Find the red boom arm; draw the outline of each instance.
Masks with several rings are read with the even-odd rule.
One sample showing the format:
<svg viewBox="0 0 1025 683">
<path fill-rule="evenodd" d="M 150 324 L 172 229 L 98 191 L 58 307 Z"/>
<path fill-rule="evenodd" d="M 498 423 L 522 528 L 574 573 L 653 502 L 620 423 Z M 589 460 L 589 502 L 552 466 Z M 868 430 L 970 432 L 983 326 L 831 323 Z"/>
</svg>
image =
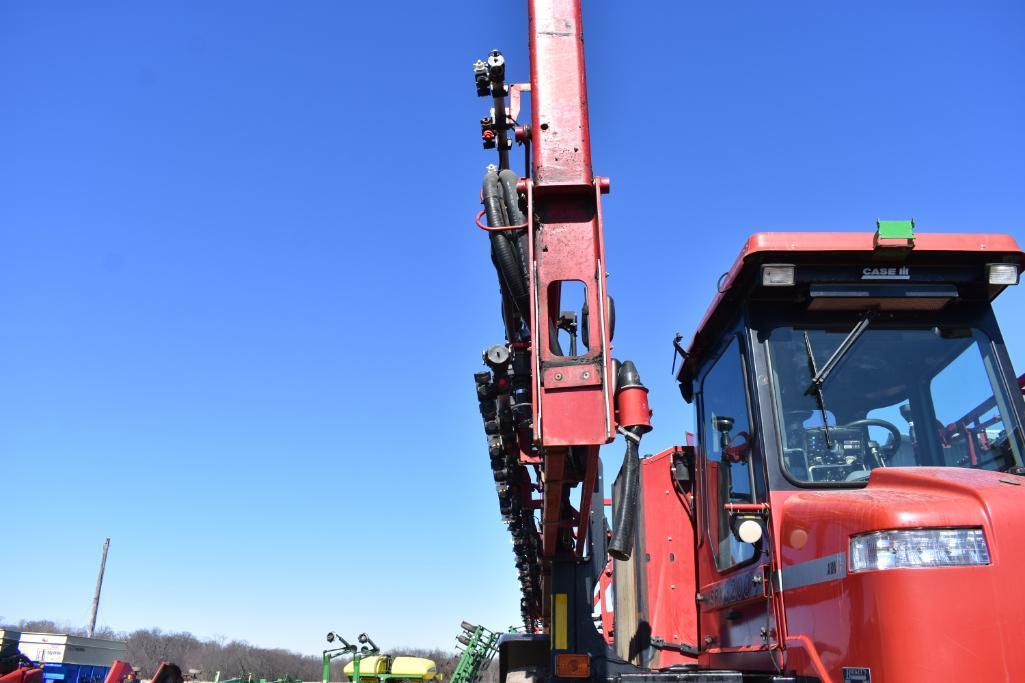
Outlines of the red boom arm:
<svg viewBox="0 0 1025 683">
<path fill-rule="evenodd" d="M 484 358 L 494 373 L 477 373 L 478 388 L 502 508 L 515 539 L 524 589 L 524 614 L 529 626 L 548 624 L 551 562 L 583 556 L 599 468 L 598 448 L 614 440 L 617 430 L 627 431 L 634 446 L 628 457 L 636 461 L 636 441 L 650 426 L 646 392 L 632 364 L 624 364 L 627 379 L 617 384 L 618 365 L 610 357 L 614 314 L 607 288 L 600 199 L 609 189 L 608 179 L 592 175 L 580 0 L 529 0 L 531 83 L 505 86 L 505 61 L 497 50 L 475 67 L 479 95 L 492 95 L 496 108 L 481 124 L 485 147 L 498 147 L 499 167 L 489 169 L 482 195 L 495 264 L 502 287 L 508 345 L 491 347 Z M 520 94 L 531 95 L 531 125 L 516 128 L 514 137 L 533 151 L 533 162 L 511 190 L 515 177 L 508 169 L 508 132 L 518 114 Z M 565 284 L 584 285 L 581 314 L 563 315 Z M 523 417 L 525 407 L 514 389 L 519 385 L 529 388 L 529 421 Z M 575 335 L 569 349 L 564 349 L 558 337 L 560 328 Z M 599 544 L 591 550 L 605 560 L 604 524 Z M 572 502 L 567 492 L 583 482 L 578 500 Z M 577 318 L 583 349 L 578 353 L 575 340 Z M 534 528 L 534 510 L 540 510 L 539 530 Z M 502 460 L 506 452 L 516 458 L 512 466 Z M 505 95 L 512 95 L 512 109 L 506 107 Z M 529 546 L 537 535 L 536 551 Z M 530 575 L 540 576 L 532 585 Z"/>
</svg>

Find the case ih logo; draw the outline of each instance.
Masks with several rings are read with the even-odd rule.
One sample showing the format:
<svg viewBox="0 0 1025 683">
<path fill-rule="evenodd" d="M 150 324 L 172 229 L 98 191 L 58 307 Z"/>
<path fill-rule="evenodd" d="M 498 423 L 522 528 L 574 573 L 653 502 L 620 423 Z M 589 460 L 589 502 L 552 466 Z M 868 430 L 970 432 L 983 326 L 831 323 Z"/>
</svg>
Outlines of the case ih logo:
<svg viewBox="0 0 1025 683">
<path fill-rule="evenodd" d="M 861 280 L 910 280 L 910 272 L 908 267 L 903 266 L 901 267 L 867 267 L 863 269 Z"/>
</svg>

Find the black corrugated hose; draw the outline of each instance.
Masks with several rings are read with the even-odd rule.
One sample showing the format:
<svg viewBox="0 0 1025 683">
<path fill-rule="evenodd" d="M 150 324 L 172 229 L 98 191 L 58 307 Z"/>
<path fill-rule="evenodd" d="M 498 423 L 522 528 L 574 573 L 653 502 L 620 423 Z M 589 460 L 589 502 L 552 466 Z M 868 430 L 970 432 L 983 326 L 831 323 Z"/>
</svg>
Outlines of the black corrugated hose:
<svg viewBox="0 0 1025 683">
<path fill-rule="evenodd" d="M 639 444 L 644 430 L 640 427 L 629 427 L 620 431 L 626 436 L 626 450 L 620 472 L 623 482 L 622 494 L 615 511 L 612 536 L 608 545 L 608 554 L 616 560 L 629 560 L 632 554 L 640 483 L 639 470 Z"/>
<path fill-rule="evenodd" d="M 526 230 L 521 230 L 518 237 L 514 237 L 514 231 L 490 233 L 492 259 L 498 273 L 503 296 L 511 299 L 511 305 L 524 325 L 529 326 L 530 316 L 530 306 L 528 278 L 529 271 Z M 490 168 L 484 178 L 482 196 L 488 223 L 490 227 L 497 227 L 526 224 L 527 220 L 520 208 L 517 188 L 518 178 L 514 171 L 505 169 L 500 172 Z M 560 357 L 563 353 L 558 337 L 558 330 L 554 320 L 549 319 L 549 338 L 551 351 Z M 507 319 L 507 336 L 511 342 L 519 335 L 519 325 L 510 325 Z M 503 312 L 508 308 L 503 301 Z"/>
<path fill-rule="evenodd" d="M 516 311 L 523 321 L 529 320 L 529 301 L 527 284 L 520 250 L 516 242 L 503 232 L 490 232 L 492 259 L 497 270 L 504 290 L 511 298 Z M 510 204 L 504 196 L 507 190 L 501 182 L 499 172 L 490 169 L 484 177 L 483 188 L 483 202 L 489 227 L 500 227 L 519 224 L 523 221 L 517 205 L 515 183 L 512 187 L 513 203 L 513 210 L 509 210 Z"/>
<path fill-rule="evenodd" d="M 516 173 L 508 168 L 499 172 L 499 179 L 502 189 L 509 225 L 523 225 L 527 223 L 527 219 L 519 207 L 519 196 L 517 188 L 519 180 Z M 525 278 L 529 277 L 527 233 L 525 229 L 518 233 L 517 243 L 523 272 Z"/>
</svg>

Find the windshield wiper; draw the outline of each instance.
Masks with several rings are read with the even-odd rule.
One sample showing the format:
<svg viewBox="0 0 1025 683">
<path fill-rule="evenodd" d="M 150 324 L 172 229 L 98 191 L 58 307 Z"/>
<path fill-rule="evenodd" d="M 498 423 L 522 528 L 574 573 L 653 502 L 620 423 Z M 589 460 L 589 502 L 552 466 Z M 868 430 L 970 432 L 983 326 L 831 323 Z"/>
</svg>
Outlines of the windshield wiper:
<svg viewBox="0 0 1025 683">
<path fill-rule="evenodd" d="M 816 371 L 810 343 L 807 332 L 805 332 L 805 340 L 811 366 L 813 370 L 813 377 L 810 386 L 806 389 L 805 394 L 820 393 L 825 382 L 831 372 L 854 345 L 868 327 L 877 314 L 877 309 L 869 309 L 832 354 L 820 370 Z"/>
<path fill-rule="evenodd" d="M 812 346 L 808 332 L 804 332 L 805 348 L 809 367 L 812 378 L 811 383 L 805 391 L 805 395 L 813 395 L 816 399 L 817 406 L 821 414 L 826 448 L 831 450 L 832 446 L 829 431 L 827 412 L 824 401 L 823 387 L 828 376 L 846 354 L 853 346 L 868 327 L 877 313 L 876 309 L 869 309 L 844 339 L 822 367 L 817 369 Z"/>
<path fill-rule="evenodd" d="M 832 449 L 831 441 L 829 432 L 828 419 L 822 388 L 820 383 L 816 383 L 815 379 L 819 376 L 809 335 L 806 330 L 804 333 L 804 340 L 806 352 L 810 373 L 813 378 L 812 383 L 805 392 L 806 395 L 811 394 L 815 396 L 817 406 L 820 412 L 823 423 L 823 430 L 826 449 Z"/>
</svg>

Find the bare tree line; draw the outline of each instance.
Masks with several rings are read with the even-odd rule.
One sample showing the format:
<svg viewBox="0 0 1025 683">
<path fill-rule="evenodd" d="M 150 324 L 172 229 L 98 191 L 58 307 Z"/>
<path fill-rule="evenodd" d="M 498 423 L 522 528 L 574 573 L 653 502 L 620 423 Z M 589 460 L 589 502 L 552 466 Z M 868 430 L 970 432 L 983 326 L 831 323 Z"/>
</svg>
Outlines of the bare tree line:
<svg viewBox="0 0 1025 683">
<path fill-rule="evenodd" d="M 279 648 L 261 648 L 239 640 L 202 640 L 187 632 L 165 632 L 158 629 L 142 629 L 127 633 L 114 631 L 108 628 L 98 628 L 95 637 L 126 642 L 126 660 L 145 677 L 151 676 L 161 661 L 175 662 L 185 672 L 194 671 L 198 680 L 212 680 L 219 670 L 223 679 L 252 675 L 256 678 L 276 679 L 288 676 L 306 681 L 320 681 L 322 676 L 322 661 L 320 657 L 302 654 Z M 459 654 L 438 649 L 396 648 L 387 653 L 429 658 L 434 661 L 445 679 L 449 678 L 458 660 Z M 23 620 L 15 624 L 0 624 L 0 628 L 31 632 L 63 633 L 80 636 L 86 635 L 85 629 L 45 620 Z M 332 680 L 338 681 L 345 680 L 342 672 L 345 662 L 341 659 L 332 661 Z"/>
</svg>

